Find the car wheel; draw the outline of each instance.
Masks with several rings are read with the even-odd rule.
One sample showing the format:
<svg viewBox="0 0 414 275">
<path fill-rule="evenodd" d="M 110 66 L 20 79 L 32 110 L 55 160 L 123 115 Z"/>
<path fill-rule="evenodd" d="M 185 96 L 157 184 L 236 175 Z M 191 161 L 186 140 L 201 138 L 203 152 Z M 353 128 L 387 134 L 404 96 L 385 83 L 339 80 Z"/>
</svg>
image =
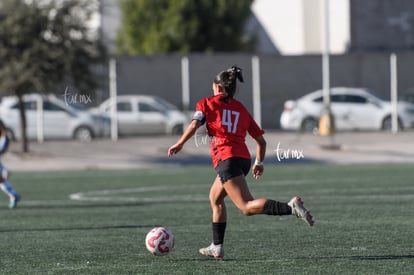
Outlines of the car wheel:
<svg viewBox="0 0 414 275">
<path fill-rule="evenodd" d="M 172 129 L 171 133 L 173 134 L 171 135 L 181 135 L 183 132 L 183 125 L 181 124 L 177 125 L 175 125 Z"/>
<path fill-rule="evenodd" d="M 392 127 L 392 120 L 391 116 L 388 116 L 383 120 L 382 125 L 382 130 L 387 131 L 391 131 Z M 397 128 L 398 130 L 402 130 L 402 125 L 400 120 L 398 117 L 397 122 Z"/>
<path fill-rule="evenodd" d="M 305 132 L 314 133 L 318 128 L 318 120 L 314 118 L 310 117 L 303 119 L 301 126 L 301 131 Z"/>
<path fill-rule="evenodd" d="M 82 142 L 89 142 L 92 140 L 93 136 L 92 130 L 88 127 L 84 126 L 81 126 L 77 128 L 74 133 L 74 138 Z"/>
</svg>

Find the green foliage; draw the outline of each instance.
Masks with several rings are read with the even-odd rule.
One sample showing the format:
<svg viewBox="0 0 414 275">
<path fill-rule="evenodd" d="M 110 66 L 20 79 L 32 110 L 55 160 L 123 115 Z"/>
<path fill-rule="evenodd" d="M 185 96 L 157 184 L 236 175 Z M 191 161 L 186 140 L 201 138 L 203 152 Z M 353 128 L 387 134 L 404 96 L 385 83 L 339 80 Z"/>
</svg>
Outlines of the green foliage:
<svg viewBox="0 0 414 275">
<path fill-rule="evenodd" d="M 118 52 L 126 54 L 147 54 L 177 52 L 212 52 L 247 51 L 252 48 L 253 39 L 244 36 L 244 27 L 247 19 L 251 13 L 250 8 L 252 0 L 239 1 L 235 0 L 179 0 L 175 1 L 155 0 L 120 0 L 123 17 L 123 26 L 118 37 Z"/>
<path fill-rule="evenodd" d="M 3 0 L 0 5 L 0 92 L 20 95 L 31 92 L 52 92 L 55 85 L 59 84 L 64 80 L 70 80 L 79 89 L 92 89 L 95 83 L 91 75 L 90 64 L 99 62 L 102 58 L 101 48 L 95 36 L 91 34 L 84 22 L 93 14 L 94 6 L 86 1 L 75 0 L 61 1 L 44 1 Z"/>
</svg>

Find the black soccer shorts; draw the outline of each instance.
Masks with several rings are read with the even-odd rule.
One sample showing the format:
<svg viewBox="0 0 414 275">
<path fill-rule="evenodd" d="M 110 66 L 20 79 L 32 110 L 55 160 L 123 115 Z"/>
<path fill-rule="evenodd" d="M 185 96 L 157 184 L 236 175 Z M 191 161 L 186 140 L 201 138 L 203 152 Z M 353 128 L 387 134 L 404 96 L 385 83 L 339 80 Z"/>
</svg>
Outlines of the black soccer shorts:
<svg viewBox="0 0 414 275">
<path fill-rule="evenodd" d="M 217 167 L 215 168 L 221 181 L 223 184 L 228 180 L 235 177 L 243 175 L 245 176 L 249 173 L 251 166 L 251 161 L 252 160 L 243 158 L 237 157 L 233 157 L 222 161 L 220 160 Z"/>
</svg>

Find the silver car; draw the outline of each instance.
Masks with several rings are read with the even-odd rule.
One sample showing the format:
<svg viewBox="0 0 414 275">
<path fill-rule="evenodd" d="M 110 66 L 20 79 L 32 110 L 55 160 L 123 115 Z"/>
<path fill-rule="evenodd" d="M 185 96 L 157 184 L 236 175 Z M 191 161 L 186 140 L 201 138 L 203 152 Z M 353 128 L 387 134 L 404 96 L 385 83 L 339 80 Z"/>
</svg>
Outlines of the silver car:
<svg viewBox="0 0 414 275">
<path fill-rule="evenodd" d="M 375 96 L 364 88 L 335 87 L 331 89 L 331 109 L 334 116 L 336 129 L 341 130 L 356 130 L 360 129 L 371 130 L 389 130 L 391 127 L 391 116 L 392 108 L 389 101 L 385 101 Z M 296 100 L 290 100 L 285 102 L 284 109 L 280 118 L 280 122 L 282 129 L 289 130 L 299 130 L 313 132 L 318 129 L 318 121 L 324 109 L 322 90 L 318 90 L 302 97 Z M 410 128 L 414 127 L 414 105 L 406 102 L 398 102 L 398 124 L 399 128 Z"/>
<path fill-rule="evenodd" d="M 122 135 L 153 134 L 181 134 L 185 126 L 189 121 L 186 115 L 169 102 L 159 97 L 146 95 L 122 95 L 117 97 L 117 111 L 118 133 Z M 98 112 L 106 114 L 109 116 L 111 108 L 112 99 L 107 99 L 98 107 Z"/>
<path fill-rule="evenodd" d="M 68 104 L 64 101 L 53 95 L 28 94 L 23 97 L 26 112 L 27 126 L 26 130 L 28 139 L 34 139 L 39 137 L 39 131 L 41 131 L 44 139 L 74 138 L 83 141 L 89 141 L 95 137 L 100 137 L 109 136 L 110 127 L 109 118 L 99 115 L 94 114 L 87 110 L 79 110 Z M 2 97 L 0 105 L 0 116 L 7 128 L 9 135 L 13 138 L 20 139 L 20 118 L 18 106 L 18 99 L 14 96 Z"/>
</svg>

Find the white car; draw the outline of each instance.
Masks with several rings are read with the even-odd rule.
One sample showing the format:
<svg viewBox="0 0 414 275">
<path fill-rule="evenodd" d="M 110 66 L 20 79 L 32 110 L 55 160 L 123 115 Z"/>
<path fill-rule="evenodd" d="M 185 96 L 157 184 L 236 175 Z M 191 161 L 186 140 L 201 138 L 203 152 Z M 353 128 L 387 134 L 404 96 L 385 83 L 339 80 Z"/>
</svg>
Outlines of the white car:
<svg viewBox="0 0 414 275">
<path fill-rule="evenodd" d="M 117 97 L 117 113 L 118 131 L 119 135 L 156 134 L 181 134 L 189 120 L 185 114 L 177 109 L 178 108 L 160 97 L 145 95 L 121 95 Z M 97 112 L 110 115 L 112 102 L 110 98 L 102 103 L 98 108 Z"/>
<path fill-rule="evenodd" d="M 91 113 L 87 110 L 81 110 L 69 105 L 54 95 L 27 94 L 23 96 L 26 114 L 27 125 L 26 126 L 27 137 L 30 139 L 37 139 L 39 131 L 43 131 L 43 139 L 72 138 L 84 141 L 89 141 L 95 137 L 100 137 L 109 136 L 110 127 L 109 118 Z M 2 98 L 0 105 L 0 116 L 7 128 L 8 133 L 10 137 L 20 139 L 21 132 L 20 129 L 20 117 L 18 105 L 18 98 L 14 96 L 8 96 Z M 41 112 L 38 112 L 38 104 L 42 104 L 43 107 Z M 43 123 L 43 130 L 41 128 Z"/>
<path fill-rule="evenodd" d="M 355 88 L 337 87 L 331 89 L 331 109 L 334 119 L 336 130 L 356 130 L 360 129 L 371 130 L 389 130 L 391 127 L 391 118 L 392 108 L 390 102 L 382 100 L 366 90 L 362 88 Z M 299 130 L 311 132 L 315 131 L 318 127 L 318 122 L 321 115 L 324 110 L 323 97 L 323 90 L 318 90 L 302 97 L 296 100 L 289 100 L 284 103 L 284 109 L 281 115 L 280 120 L 281 128 L 285 130 Z M 399 128 L 410 128 L 414 127 L 414 105 L 406 102 L 398 102 L 398 124 Z"/>
</svg>

